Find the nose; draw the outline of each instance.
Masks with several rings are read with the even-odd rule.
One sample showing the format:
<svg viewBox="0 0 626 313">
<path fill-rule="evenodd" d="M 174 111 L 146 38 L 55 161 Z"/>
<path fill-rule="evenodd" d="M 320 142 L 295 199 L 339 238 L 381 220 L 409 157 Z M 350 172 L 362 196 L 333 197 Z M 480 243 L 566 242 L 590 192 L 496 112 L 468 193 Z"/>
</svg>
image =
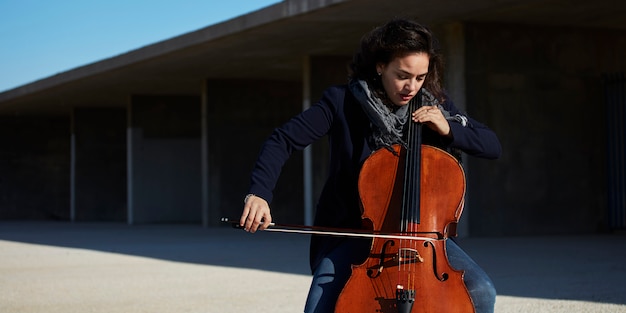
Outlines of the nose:
<svg viewBox="0 0 626 313">
<path fill-rule="evenodd" d="M 418 89 L 419 85 L 419 82 L 415 79 L 412 79 L 408 80 L 404 87 L 405 90 L 409 92 L 412 92 Z"/>
</svg>

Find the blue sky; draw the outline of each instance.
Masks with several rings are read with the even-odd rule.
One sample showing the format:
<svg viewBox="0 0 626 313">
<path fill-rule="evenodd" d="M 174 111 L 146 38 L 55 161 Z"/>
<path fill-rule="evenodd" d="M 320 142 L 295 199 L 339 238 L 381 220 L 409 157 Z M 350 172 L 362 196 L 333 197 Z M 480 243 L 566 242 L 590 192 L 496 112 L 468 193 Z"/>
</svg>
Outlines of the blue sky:
<svg viewBox="0 0 626 313">
<path fill-rule="evenodd" d="M 279 0 L 119 0 L 0 0 L 0 92 L 87 64 L 195 30 L 280 2 Z"/>
</svg>

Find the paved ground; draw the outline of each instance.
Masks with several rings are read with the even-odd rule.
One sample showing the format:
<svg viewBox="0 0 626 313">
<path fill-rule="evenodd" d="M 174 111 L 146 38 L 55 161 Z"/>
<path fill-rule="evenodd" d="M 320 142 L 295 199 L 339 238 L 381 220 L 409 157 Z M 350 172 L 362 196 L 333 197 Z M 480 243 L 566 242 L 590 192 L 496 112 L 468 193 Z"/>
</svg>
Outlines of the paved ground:
<svg viewBox="0 0 626 313">
<path fill-rule="evenodd" d="M 121 224 L 38 222 L 0 222 L 0 313 L 107 312 L 258 312 L 286 313 L 301 312 L 309 283 L 307 261 L 308 237 L 303 235 L 268 233 L 249 234 L 228 228 L 206 229 L 196 226 L 159 225 L 129 226 Z M 530 312 L 626 312 L 626 235 L 568 237 L 478 238 L 463 239 L 461 244 L 491 276 L 498 289 L 496 313 Z"/>
</svg>

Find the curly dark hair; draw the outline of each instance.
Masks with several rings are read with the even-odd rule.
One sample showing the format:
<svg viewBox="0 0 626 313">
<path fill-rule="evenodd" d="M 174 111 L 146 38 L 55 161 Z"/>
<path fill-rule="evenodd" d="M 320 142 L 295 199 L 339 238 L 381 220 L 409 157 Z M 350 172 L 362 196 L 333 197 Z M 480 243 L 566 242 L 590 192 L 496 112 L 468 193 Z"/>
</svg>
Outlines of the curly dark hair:
<svg viewBox="0 0 626 313">
<path fill-rule="evenodd" d="M 388 64 L 396 58 L 415 52 L 426 53 L 429 57 L 429 68 L 423 86 L 435 96 L 442 103 L 445 99 L 442 85 L 443 61 L 436 38 L 429 28 L 409 19 L 396 18 L 364 35 L 361 40 L 360 46 L 354 55 L 350 67 L 350 78 L 364 80 L 378 96 L 384 96 L 385 92 L 376 69 L 377 64 Z"/>
</svg>

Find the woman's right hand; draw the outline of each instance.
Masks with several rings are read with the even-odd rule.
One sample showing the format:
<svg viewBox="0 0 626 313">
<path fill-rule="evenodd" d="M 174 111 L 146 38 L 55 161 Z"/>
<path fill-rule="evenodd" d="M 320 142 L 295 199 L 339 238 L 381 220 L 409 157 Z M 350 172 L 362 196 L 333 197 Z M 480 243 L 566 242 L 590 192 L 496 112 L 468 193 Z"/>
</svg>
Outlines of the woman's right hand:
<svg viewBox="0 0 626 313">
<path fill-rule="evenodd" d="M 240 219 L 240 224 L 244 229 L 246 231 L 253 233 L 259 230 L 263 230 L 267 228 L 272 221 L 269 205 L 264 199 L 254 195 L 250 195 L 252 196 L 247 197 L 247 201 L 244 205 L 243 213 Z"/>
</svg>

